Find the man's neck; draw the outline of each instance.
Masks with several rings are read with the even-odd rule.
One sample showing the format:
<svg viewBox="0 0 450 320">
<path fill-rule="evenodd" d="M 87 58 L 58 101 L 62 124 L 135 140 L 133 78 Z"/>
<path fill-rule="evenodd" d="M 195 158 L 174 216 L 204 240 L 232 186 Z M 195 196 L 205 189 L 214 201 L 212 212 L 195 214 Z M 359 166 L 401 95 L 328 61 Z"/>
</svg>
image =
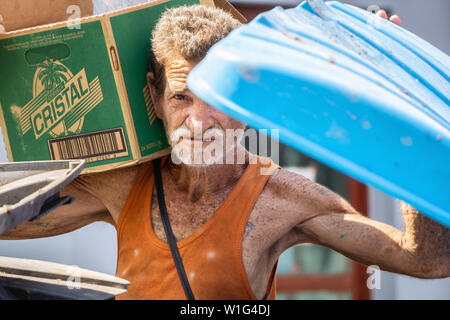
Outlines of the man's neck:
<svg viewBox="0 0 450 320">
<path fill-rule="evenodd" d="M 245 148 L 239 151 L 244 153 L 244 163 L 238 162 L 235 155 L 235 161 L 231 164 L 219 164 L 200 166 L 191 166 L 183 164 L 175 164 L 169 159 L 167 167 L 169 173 L 174 180 L 178 190 L 187 193 L 192 202 L 196 202 L 203 196 L 207 194 L 215 194 L 234 185 L 243 173 L 249 162 L 252 156 Z M 236 151 L 234 155 L 238 154 Z"/>
</svg>

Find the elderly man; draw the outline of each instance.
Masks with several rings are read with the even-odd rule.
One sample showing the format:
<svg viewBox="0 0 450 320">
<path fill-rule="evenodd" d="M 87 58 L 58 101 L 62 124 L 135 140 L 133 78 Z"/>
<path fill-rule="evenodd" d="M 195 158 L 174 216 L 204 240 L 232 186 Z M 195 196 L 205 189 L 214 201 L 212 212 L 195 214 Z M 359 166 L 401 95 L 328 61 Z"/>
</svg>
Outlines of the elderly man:
<svg viewBox="0 0 450 320">
<path fill-rule="evenodd" d="M 243 129 L 245 125 L 212 108 L 190 92 L 186 85 L 186 78 L 191 69 L 203 58 L 210 47 L 240 25 L 230 15 L 219 9 L 201 6 L 174 8 L 165 12 L 155 28 L 152 39 L 154 57 L 152 61 L 153 70 L 148 74 L 148 81 L 157 116 L 164 121 L 165 129 L 174 152 L 161 162 L 162 178 L 168 213 L 189 283 L 197 299 L 275 299 L 274 277 L 279 256 L 285 250 L 299 243 L 314 243 L 331 248 L 363 264 L 378 265 L 381 269 L 422 278 L 441 278 L 450 276 L 450 234 L 446 228 L 422 215 L 405 204 L 403 208 L 405 232 L 362 216 L 351 207 L 348 202 L 328 189 L 305 178 L 272 165 L 262 174 L 267 159 L 250 154 L 235 140 L 226 143 L 229 148 L 212 155 L 213 162 L 192 163 L 196 152 L 185 152 L 196 148 L 205 149 L 228 129 Z M 72 204 L 58 209 L 37 221 L 24 223 L 0 238 L 5 239 L 19 239 L 51 236 L 71 231 L 96 221 L 106 221 L 117 227 L 118 247 L 117 275 L 131 282 L 128 292 L 118 297 L 125 299 L 184 299 L 185 295 L 175 267 L 162 225 L 154 184 L 153 164 L 149 162 L 141 165 L 103 173 L 82 176 L 64 190 L 63 194 L 71 194 L 78 199 Z M 224 156 L 244 152 L 245 162 L 221 164 Z M 398 16 L 391 20 L 399 23 Z"/>
</svg>

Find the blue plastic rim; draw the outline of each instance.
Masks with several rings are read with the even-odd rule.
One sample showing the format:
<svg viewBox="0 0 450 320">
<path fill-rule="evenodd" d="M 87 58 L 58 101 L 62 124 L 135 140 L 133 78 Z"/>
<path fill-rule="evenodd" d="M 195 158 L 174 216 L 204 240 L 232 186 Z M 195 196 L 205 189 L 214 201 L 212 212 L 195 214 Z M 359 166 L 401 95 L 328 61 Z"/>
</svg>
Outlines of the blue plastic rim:
<svg viewBox="0 0 450 320">
<path fill-rule="evenodd" d="M 450 165 L 450 58 L 430 44 L 400 27 L 361 9 L 335 1 L 325 3 L 316 0 L 317 9 L 305 2 L 293 9 L 284 10 L 278 7 L 261 14 L 248 24 L 233 31 L 224 39 L 213 46 L 201 63 L 191 71 L 187 83 L 192 92 L 210 105 L 238 120 L 258 129 L 279 129 L 280 141 L 342 172 L 408 203 L 425 214 L 450 227 Z"/>
</svg>

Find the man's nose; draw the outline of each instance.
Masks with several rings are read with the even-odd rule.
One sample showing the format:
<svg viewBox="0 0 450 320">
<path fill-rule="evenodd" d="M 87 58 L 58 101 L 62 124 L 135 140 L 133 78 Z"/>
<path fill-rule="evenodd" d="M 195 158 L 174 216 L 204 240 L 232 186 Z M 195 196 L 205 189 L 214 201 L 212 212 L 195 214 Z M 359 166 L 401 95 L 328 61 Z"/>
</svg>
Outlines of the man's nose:
<svg viewBox="0 0 450 320">
<path fill-rule="evenodd" d="M 212 116 L 213 108 L 204 102 L 199 100 L 194 102 L 194 103 L 189 111 L 189 115 L 186 121 L 186 125 L 192 130 L 197 130 L 201 128 L 202 132 L 211 127 L 214 127 L 215 124 Z"/>
</svg>

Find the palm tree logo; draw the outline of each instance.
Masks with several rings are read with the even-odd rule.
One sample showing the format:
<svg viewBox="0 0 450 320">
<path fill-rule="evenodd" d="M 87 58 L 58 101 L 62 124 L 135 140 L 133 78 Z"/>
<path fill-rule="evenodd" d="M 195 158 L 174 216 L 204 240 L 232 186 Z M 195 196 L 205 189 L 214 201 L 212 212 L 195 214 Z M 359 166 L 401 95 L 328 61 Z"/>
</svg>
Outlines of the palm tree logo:
<svg viewBox="0 0 450 320">
<path fill-rule="evenodd" d="M 68 82 L 73 76 L 72 72 L 67 67 L 57 60 L 56 61 L 50 60 L 46 60 L 38 66 L 34 76 L 33 95 L 35 97 L 43 91 L 50 93 L 62 83 Z M 70 133 L 76 133 L 80 132 L 85 118 L 81 118 L 69 128 L 66 125 L 65 121 L 63 120 L 57 125 L 49 131 L 50 135 L 57 137 L 62 135 L 66 136 Z"/>
<path fill-rule="evenodd" d="M 40 70 L 37 74 L 38 79 L 44 86 L 44 90 L 50 91 L 57 87 L 60 83 L 68 81 L 67 73 L 67 69 L 64 65 L 60 64 L 50 61 L 46 61 L 40 65 Z"/>
</svg>

